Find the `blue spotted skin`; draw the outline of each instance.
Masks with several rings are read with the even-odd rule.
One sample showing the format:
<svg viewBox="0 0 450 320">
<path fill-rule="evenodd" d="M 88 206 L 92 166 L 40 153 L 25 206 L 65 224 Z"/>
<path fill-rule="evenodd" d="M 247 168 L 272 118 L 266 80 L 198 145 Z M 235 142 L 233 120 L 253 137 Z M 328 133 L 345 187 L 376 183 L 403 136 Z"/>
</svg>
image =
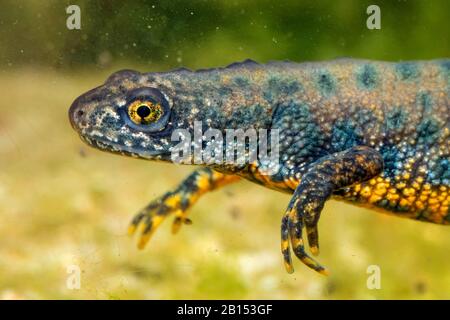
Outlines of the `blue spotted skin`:
<svg viewBox="0 0 450 320">
<path fill-rule="evenodd" d="M 177 190 L 154 202 L 135 219 L 131 229 L 143 225 L 141 247 L 165 215 L 176 212 L 176 222 L 186 221 L 185 212 L 201 194 L 241 177 L 273 189 L 294 194 L 282 221 L 282 249 L 286 268 L 291 273 L 290 247 L 302 262 L 319 272 L 326 273 L 325 269 L 305 253 L 301 231 L 305 228 L 311 252 L 318 253 L 318 239 L 317 224 L 321 209 L 327 199 L 334 198 L 404 217 L 442 224 L 449 224 L 450 180 L 450 131 L 449 116 L 450 60 L 416 61 L 395 63 L 347 59 L 312 63 L 274 62 L 259 64 L 249 60 L 222 68 L 193 71 L 182 69 L 159 73 L 144 73 L 128 70 L 115 73 L 102 85 L 79 97 L 70 108 L 69 114 L 72 125 L 84 141 L 100 150 L 156 161 L 171 161 L 171 152 L 176 142 L 171 141 L 171 133 L 178 128 L 193 130 L 194 121 L 201 121 L 203 129 L 214 128 L 225 134 L 225 129 L 280 129 L 280 171 L 271 175 L 263 175 L 260 162 L 243 165 L 214 165 L 201 169 L 184 181 Z M 154 88 L 160 92 L 169 116 L 167 122 L 157 123 L 159 130 L 150 132 L 146 126 L 133 124 L 126 111 L 130 108 L 130 94 L 141 88 Z"/>
</svg>

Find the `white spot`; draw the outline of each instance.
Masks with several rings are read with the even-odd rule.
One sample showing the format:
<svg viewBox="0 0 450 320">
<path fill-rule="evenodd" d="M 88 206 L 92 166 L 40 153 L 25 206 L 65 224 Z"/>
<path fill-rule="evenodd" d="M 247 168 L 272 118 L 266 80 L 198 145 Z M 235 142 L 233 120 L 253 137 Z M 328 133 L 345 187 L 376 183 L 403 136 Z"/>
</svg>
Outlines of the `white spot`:
<svg viewBox="0 0 450 320">
<path fill-rule="evenodd" d="M 149 146 L 149 143 L 148 143 L 144 141 L 143 140 L 140 144 L 141 147 L 146 148 Z"/>
<path fill-rule="evenodd" d="M 145 140 L 147 142 L 151 141 L 150 140 L 148 136 L 142 132 L 138 132 L 140 133 L 134 133 L 131 135 L 135 138 L 137 138 Z"/>
<path fill-rule="evenodd" d="M 124 106 L 126 104 L 126 100 L 125 99 L 121 99 L 117 101 L 116 104 L 120 107 Z"/>
<path fill-rule="evenodd" d="M 90 134 L 91 136 L 96 137 L 104 137 L 104 134 L 101 132 L 97 130 L 92 130 Z"/>
<path fill-rule="evenodd" d="M 118 142 L 118 139 L 116 135 L 110 132 L 106 134 L 105 137 L 109 140 L 113 142 Z"/>
</svg>

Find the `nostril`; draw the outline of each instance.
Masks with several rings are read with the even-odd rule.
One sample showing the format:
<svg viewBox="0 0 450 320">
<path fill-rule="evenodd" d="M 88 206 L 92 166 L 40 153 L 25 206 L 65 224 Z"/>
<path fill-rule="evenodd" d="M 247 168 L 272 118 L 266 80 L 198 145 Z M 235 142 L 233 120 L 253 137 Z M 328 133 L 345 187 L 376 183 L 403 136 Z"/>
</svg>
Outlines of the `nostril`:
<svg viewBox="0 0 450 320">
<path fill-rule="evenodd" d="M 85 114 L 80 103 L 80 99 L 79 98 L 74 101 L 69 109 L 69 117 L 72 127 L 76 129 L 80 124 L 83 125 L 83 117 Z"/>
</svg>

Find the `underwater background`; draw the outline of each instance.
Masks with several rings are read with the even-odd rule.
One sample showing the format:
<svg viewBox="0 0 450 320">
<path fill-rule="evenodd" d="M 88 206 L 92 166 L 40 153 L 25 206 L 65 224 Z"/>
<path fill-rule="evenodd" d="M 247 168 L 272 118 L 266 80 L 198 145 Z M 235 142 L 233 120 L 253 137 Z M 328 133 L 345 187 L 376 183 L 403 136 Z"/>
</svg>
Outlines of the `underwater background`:
<svg viewBox="0 0 450 320">
<path fill-rule="evenodd" d="M 321 251 L 319 261 L 331 270 L 330 277 L 320 276 L 295 260 L 296 271 L 291 276 L 284 271 L 280 249 L 280 220 L 291 197 L 244 181 L 204 196 L 190 212 L 194 225 L 185 227 L 174 237 L 170 232 L 170 220 L 160 227 L 145 250 L 140 252 L 126 233 L 128 224 L 135 213 L 151 200 L 176 186 L 194 168 L 185 166 L 147 162 L 100 152 L 84 145 L 70 126 L 67 114 L 71 102 L 82 93 L 101 84 L 112 72 L 125 68 L 148 72 L 169 70 L 182 66 L 194 69 L 222 66 L 249 58 L 262 63 L 272 60 L 312 61 L 348 57 L 395 61 L 450 57 L 450 2 L 445 0 L 423 1 L 298 1 L 245 1 L 231 0 L 209 1 L 74 1 L 0 0 L 0 165 L 0 299 L 340 299 L 450 299 L 450 228 L 381 214 L 335 201 L 327 202 L 320 221 Z M 377 4 L 381 10 L 381 30 L 369 30 L 366 26 L 367 6 Z M 69 30 L 66 25 L 68 5 L 78 5 L 81 10 L 81 30 Z M 367 287 L 369 265 L 380 266 L 381 288 L 372 290 Z M 81 288 L 74 289 L 67 285 L 73 265 L 81 270 Z"/>
</svg>

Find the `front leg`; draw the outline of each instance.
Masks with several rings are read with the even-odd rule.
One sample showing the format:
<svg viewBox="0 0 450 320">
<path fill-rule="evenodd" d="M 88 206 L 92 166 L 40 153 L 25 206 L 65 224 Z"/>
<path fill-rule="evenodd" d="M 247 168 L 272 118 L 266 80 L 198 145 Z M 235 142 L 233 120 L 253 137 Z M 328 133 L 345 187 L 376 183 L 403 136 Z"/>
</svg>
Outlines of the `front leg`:
<svg viewBox="0 0 450 320">
<path fill-rule="evenodd" d="M 318 232 L 317 226 L 321 211 L 326 201 L 332 195 L 333 191 L 370 179 L 380 174 L 383 169 L 383 159 L 379 152 L 371 148 L 363 146 L 357 146 L 344 151 L 326 156 L 313 163 L 301 180 L 296 189 L 282 220 L 281 235 L 282 241 L 281 246 L 286 269 L 290 274 L 294 271 L 290 254 L 290 243 L 295 254 L 304 264 L 322 274 L 328 274 L 327 270 L 306 253 L 303 238 L 303 228 L 305 228 L 311 252 L 316 255 L 319 251 Z"/>
<path fill-rule="evenodd" d="M 202 168 L 195 171 L 191 174 L 173 191 L 166 193 L 152 202 L 138 213 L 133 219 L 128 231 L 130 235 L 133 235 L 139 226 L 139 237 L 138 248 L 143 249 L 156 229 L 167 216 L 171 214 L 175 214 L 172 230 L 175 234 L 183 223 L 190 224 L 191 220 L 187 218 L 187 211 L 199 198 L 203 194 L 225 185 L 239 180 L 240 178 L 236 176 L 223 174 L 208 168 Z"/>
</svg>

